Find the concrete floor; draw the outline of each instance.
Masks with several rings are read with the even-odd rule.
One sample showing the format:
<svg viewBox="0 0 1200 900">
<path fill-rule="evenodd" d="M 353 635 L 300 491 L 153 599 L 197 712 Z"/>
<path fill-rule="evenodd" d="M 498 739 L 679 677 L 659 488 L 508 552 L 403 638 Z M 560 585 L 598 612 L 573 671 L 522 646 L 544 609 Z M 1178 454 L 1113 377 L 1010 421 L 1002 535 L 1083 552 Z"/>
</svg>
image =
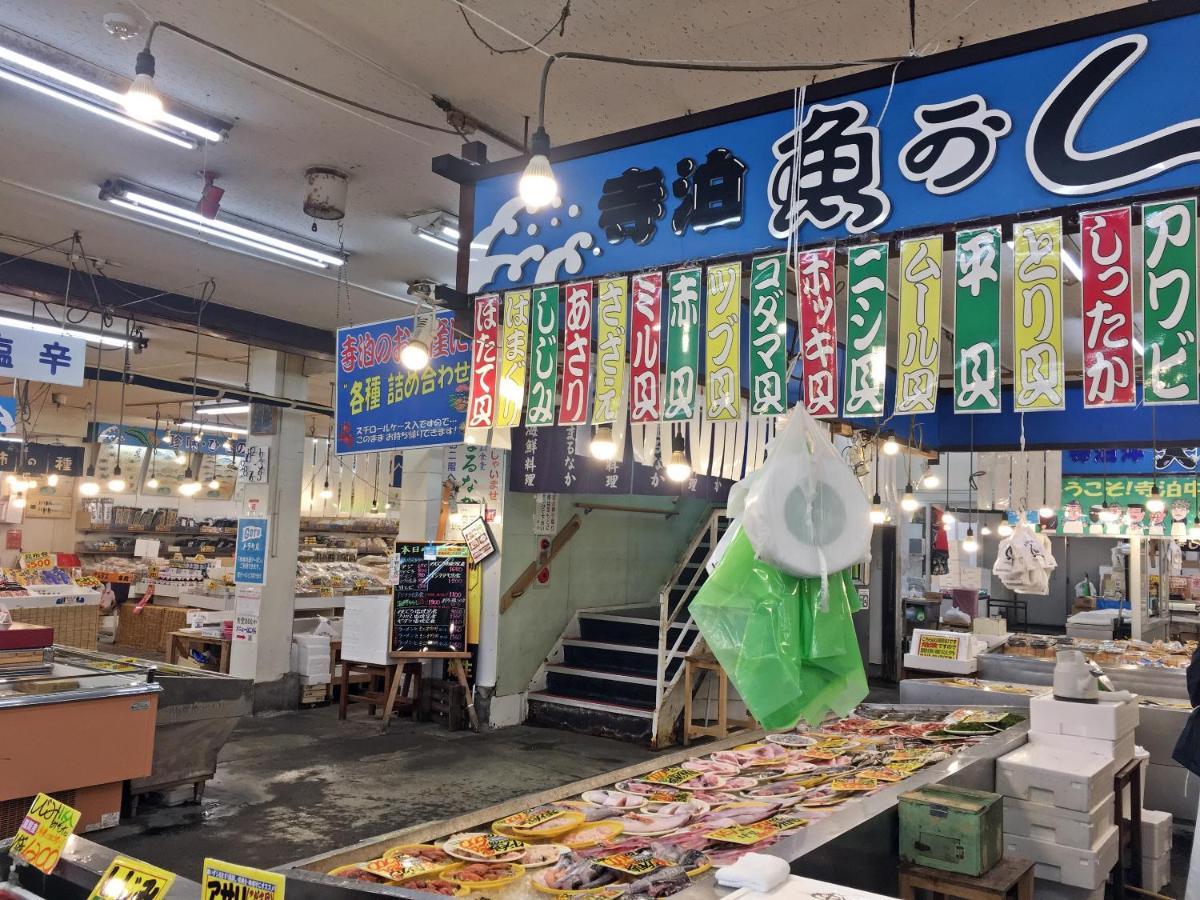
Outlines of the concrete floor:
<svg viewBox="0 0 1200 900">
<path fill-rule="evenodd" d="M 380 735 L 378 720 L 367 720 L 365 709 L 352 709 L 348 721 L 339 723 L 333 706 L 274 716 L 245 718 L 221 753 L 217 776 L 210 781 L 202 803 L 154 807 L 146 803 L 135 820 L 95 835 L 98 843 L 196 879 L 206 855 L 266 868 L 331 850 L 401 827 L 472 811 L 533 791 L 539 791 L 632 764 L 653 755 L 648 749 L 611 740 L 524 726 L 476 735 L 468 731 L 450 733 L 440 726 L 394 719 L 388 734 Z"/>
</svg>

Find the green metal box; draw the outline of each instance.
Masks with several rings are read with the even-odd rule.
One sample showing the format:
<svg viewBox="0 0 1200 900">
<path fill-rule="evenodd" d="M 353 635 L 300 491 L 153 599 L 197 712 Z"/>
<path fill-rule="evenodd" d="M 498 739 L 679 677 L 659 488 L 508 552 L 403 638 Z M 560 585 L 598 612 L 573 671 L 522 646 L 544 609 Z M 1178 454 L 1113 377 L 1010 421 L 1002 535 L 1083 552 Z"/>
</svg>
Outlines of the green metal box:
<svg viewBox="0 0 1200 900">
<path fill-rule="evenodd" d="M 974 876 L 982 875 L 1002 859 L 1003 808 L 1000 795 L 989 792 L 939 785 L 929 785 L 901 795 L 899 803 L 900 855 L 903 860 L 919 865 Z"/>
</svg>

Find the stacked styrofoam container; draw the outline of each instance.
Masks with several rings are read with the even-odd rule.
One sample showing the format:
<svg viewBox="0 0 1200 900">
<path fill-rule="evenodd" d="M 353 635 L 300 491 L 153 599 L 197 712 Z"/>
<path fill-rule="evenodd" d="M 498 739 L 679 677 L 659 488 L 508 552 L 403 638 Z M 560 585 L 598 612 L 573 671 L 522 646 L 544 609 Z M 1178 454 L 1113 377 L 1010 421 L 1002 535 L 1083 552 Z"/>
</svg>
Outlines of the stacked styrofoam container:
<svg viewBox="0 0 1200 900">
<path fill-rule="evenodd" d="M 301 634 L 294 634 L 291 652 L 291 670 L 300 675 L 302 684 L 307 685 L 326 684 L 330 682 L 331 661 L 330 640 L 329 635 Z"/>
<path fill-rule="evenodd" d="M 1102 896 L 1104 884 L 1120 853 L 1113 786 L 1114 773 L 1135 757 L 1134 732 L 1139 717 L 1136 697 L 1102 695 L 1098 703 L 1060 701 L 1049 695 L 1031 698 L 1029 743 L 997 760 L 997 791 L 1004 795 L 1004 845 L 1006 854 L 1036 861 L 1036 877 Z"/>
</svg>

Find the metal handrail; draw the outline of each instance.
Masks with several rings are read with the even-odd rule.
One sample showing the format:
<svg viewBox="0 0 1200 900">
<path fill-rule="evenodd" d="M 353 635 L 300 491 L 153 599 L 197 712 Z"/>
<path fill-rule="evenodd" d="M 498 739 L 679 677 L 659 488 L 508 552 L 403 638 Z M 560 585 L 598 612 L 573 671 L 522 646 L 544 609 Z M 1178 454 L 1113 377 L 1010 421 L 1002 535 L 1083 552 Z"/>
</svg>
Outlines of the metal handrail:
<svg viewBox="0 0 1200 900">
<path fill-rule="evenodd" d="M 662 707 L 666 684 L 666 671 L 669 659 L 677 655 L 688 630 L 683 629 L 668 652 L 667 643 L 669 630 L 685 607 L 688 599 L 696 591 L 696 583 L 718 541 L 719 521 L 727 513 L 723 507 L 711 512 L 704 526 L 698 529 L 671 575 L 660 590 L 660 607 L 657 664 L 655 687 L 655 715 L 657 719 Z M 705 537 L 709 537 L 709 552 L 699 563 L 689 582 L 683 588 L 682 597 L 672 610 L 670 596 Z"/>
</svg>

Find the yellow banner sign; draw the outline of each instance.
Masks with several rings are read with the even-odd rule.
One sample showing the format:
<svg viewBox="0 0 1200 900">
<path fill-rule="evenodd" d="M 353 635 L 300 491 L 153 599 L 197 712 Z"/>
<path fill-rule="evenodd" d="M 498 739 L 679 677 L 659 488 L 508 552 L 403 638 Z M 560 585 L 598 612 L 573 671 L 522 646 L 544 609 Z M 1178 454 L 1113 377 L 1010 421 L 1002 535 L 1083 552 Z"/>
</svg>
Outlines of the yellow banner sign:
<svg viewBox="0 0 1200 900">
<path fill-rule="evenodd" d="M 109 864 L 90 894 L 88 900 L 164 900 L 176 877 L 173 873 L 132 858 L 117 856 Z"/>
<path fill-rule="evenodd" d="M 212 858 L 205 858 L 203 865 L 202 896 L 207 900 L 284 900 L 286 877 L 265 870 L 228 863 Z"/>
<path fill-rule="evenodd" d="M 895 412 L 911 414 L 933 413 L 936 406 L 940 364 L 942 291 L 942 237 L 938 236 L 902 241 L 900 247 L 900 272 L 896 396 Z"/>
<path fill-rule="evenodd" d="M 501 363 L 498 390 L 498 404 L 494 427 L 514 427 L 520 424 L 525 387 L 529 338 L 531 290 L 525 289 L 505 293 L 500 350 Z"/>
<path fill-rule="evenodd" d="M 741 302 L 741 267 L 739 262 L 708 266 L 707 273 L 707 307 L 705 357 L 705 417 L 711 421 L 737 421 L 740 417 L 740 324 Z"/>
<path fill-rule="evenodd" d="M 594 424 L 615 422 L 623 411 L 626 354 L 628 339 L 628 281 L 625 277 L 598 279 L 596 304 L 597 340 L 595 356 L 594 402 L 592 420 Z"/>
<path fill-rule="evenodd" d="M 25 862 L 46 874 L 50 874 L 56 866 L 66 842 L 75 828 L 82 813 L 51 797 L 39 792 L 10 843 L 9 852 L 12 857 Z"/>
<path fill-rule="evenodd" d="M 1062 250 L 1061 220 L 1056 218 L 1039 222 L 1017 224 L 1014 230 L 1014 303 L 1014 407 L 1017 412 L 1030 411 L 1061 410 L 1065 408 L 1065 370 L 1063 352 Z"/>
</svg>

